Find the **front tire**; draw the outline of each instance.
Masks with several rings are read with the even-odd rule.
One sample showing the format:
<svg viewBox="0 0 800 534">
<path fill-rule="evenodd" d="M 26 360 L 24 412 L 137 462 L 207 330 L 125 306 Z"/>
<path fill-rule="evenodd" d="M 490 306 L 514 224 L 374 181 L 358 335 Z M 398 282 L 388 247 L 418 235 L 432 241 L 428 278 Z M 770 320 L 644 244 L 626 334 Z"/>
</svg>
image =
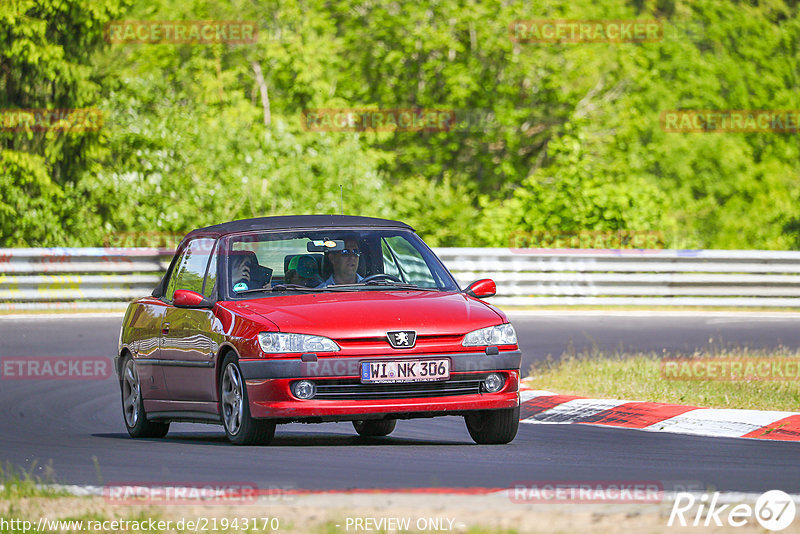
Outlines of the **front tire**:
<svg viewBox="0 0 800 534">
<path fill-rule="evenodd" d="M 223 423 L 227 437 L 231 443 L 238 445 L 266 445 L 273 439 L 275 431 L 275 424 L 271 422 L 252 418 L 250 414 L 247 392 L 237 359 L 231 354 L 224 358 L 220 383 L 220 406 Z"/>
<path fill-rule="evenodd" d="M 353 426 L 358 434 L 365 437 L 377 437 L 389 435 L 396 428 L 396 419 L 388 419 L 384 420 L 363 420 L 353 421 Z"/>
<path fill-rule="evenodd" d="M 469 434 L 476 443 L 481 444 L 506 444 L 512 441 L 516 435 L 518 429 L 520 408 L 518 406 L 514 408 L 495 410 L 487 410 L 477 411 L 464 416 L 465 421 Z"/>
<path fill-rule="evenodd" d="M 128 354 L 123 361 L 123 372 L 120 384 L 124 420 L 129 435 L 133 438 L 162 438 L 168 433 L 170 424 L 148 421 L 143 402 L 138 374 L 135 363 L 132 357 Z"/>
</svg>

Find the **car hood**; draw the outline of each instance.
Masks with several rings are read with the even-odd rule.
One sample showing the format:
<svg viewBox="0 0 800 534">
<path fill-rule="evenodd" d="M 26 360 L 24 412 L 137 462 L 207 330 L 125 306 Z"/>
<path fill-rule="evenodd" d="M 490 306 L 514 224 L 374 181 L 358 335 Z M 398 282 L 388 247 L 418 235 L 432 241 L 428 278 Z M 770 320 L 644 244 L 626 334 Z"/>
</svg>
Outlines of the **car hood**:
<svg viewBox="0 0 800 534">
<path fill-rule="evenodd" d="M 381 291 L 370 291 L 302 294 L 249 300 L 238 304 L 260 315 L 278 327 L 281 331 L 321 335 L 336 339 L 382 337 L 390 330 L 415 330 L 418 335 L 462 335 L 472 330 L 505 322 L 505 317 L 486 304 L 457 292 Z"/>
</svg>

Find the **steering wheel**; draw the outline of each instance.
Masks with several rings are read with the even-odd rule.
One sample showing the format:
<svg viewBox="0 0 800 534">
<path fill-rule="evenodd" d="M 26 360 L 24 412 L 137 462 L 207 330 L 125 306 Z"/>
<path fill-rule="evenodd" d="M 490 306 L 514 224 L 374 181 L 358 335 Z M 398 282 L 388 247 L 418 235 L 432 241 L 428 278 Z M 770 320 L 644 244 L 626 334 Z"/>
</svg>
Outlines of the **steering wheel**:
<svg viewBox="0 0 800 534">
<path fill-rule="evenodd" d="M 371 275 L 361 279 L 360 283 L 366 283 L 373 280 L 382 279 L 386 279 L 401 283 L 403 281 L 397 277 L 393 275 L 382 273 Z"/>
</svg>

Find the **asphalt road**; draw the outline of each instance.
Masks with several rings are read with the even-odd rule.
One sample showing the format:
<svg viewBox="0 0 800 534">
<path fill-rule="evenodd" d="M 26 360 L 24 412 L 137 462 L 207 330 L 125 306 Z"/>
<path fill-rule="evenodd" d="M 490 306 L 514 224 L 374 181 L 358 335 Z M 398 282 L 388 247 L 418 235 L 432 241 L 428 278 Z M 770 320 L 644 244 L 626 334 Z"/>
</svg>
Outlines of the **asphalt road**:
<svg viewBox="0 0 800 534">
<path fill-rule="evenodd" d="M 800 468 L 796 461 L 800 444 L 662 434 L 575 425 L 521 425 L 516 441 L 506 446 L 474 446 L 460 417 L 398 422 L 397 430 L 389 438 L 371 439 L 358 438 L 349 423 L 279 426 L 273 446 L 241 448 L 228 445 L 220 426 L 174 424 L 166 440 L 130 440 L 123 425 L 117 381 L 112 377 L 104 380 L 78 381 L 34 381 L 0 380 L 0 461 L 35 474 L 52 473 L 55 482 L 96 485 L 141 482 L 249 482 L 261 488 L 312 489 L 444 487 L 508 487 L 524 481 L 563 480 L 657 481 L 725 490 L 761 492 L 772 488 L 800 494 Z M 800 347 L 797 317 L 664 316 L 646 317 L 559 314 L 546 316 L 513 316 L 527 364 L 548 354 L 557 356 L 571 344 L 578 350 L 596 345 L 602 349 L 689 352 L 707 347 L 710 339 L 725 346 L 735 345 Z M 78 318 L 65 316 L 42 319 L 0 319 L 0 358 L 59 356 L 112 356 L 116 347 L 120 317 Z"/>
</svg>

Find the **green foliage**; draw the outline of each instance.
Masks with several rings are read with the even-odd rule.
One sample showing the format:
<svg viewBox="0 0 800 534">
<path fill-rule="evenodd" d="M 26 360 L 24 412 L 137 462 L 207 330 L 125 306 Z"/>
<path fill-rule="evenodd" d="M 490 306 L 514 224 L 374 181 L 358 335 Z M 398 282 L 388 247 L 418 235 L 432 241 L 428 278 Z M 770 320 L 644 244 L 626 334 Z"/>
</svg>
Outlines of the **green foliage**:
<svg viewBox="0 0 800 534">
<path fill-rule="evenodd" d="M 92 51 L 101 44 L 104 24 L 121 13 L 121 0 L 75 0 L 68 2 L 57 0 L 12 0 L 0 3 L 0 111 L 3 115 L 3 126 L 0 130 L 0 241 L 3 246 L 41 246 L 64 242 L 68 237 L 61 222 L 62 214 L 63 188 L 70 188 L 86 173 L 98 170 L 92 159 L 99 155 L 99 133 L 95 131 L 38 130 L 30 127 L 19 129 L 7 120 L 13 110 L 70 109 L 92 107 L 102 93 L 91 60 Z"/>
<path fill-rule="evenodd" d="M 362 0 L 285 2 L 200 0 L 10 0 L 0 6 L 0 109 L 100 107 L 106 119 L 100 132 L 0 132 L 0 246 L 99 245 L 113 232 L 179 232 L 225 220 L 272 214 L 339 212 L 343 195 L 345 212 L 407 220 L 434 246 L 507 246 L 513 233 L 523 231 L 661 231 L 673 248 L 800 248 L 800 160 L 796 135 L 767 133 L 666 133 L 659 124 L 661 111 L 679 109 L 800 109 L 800 18 L 796 1 L 718 3 L 712 0 L 582 2 L 502 0 L 432 0 L 423 4 Z M 511 21 L 538 18 L 581 19 L 658 19 L 665 28 L 665 39 L 652 43 L 514 43 L 508 34 Z M 103 25 L 116 20 L 242 20 L 257 22 L 260 36 L 255 44 L 104 44 Z M 365 108 L 453 109 L 460 123 L 446 132 L 315 132 L 302 127 L 304 109 Z"/>
<path fill-rule="evenodd" d="M 412 226 L 419 233 L 424 236 L 429 246 L 476 246 L 473 230 L 478 222 L 479 211 L 470 203 L 470 190 L 463 185 L 453 184 L 447 175 L 442 182 L 429 181 L 419 175 L 405 180 L 392 187 L 388 195 L 392 200 L 391 211 L 394 216 Z"/>
<path fill-rule="evenodd" d="M 53 237 L 52 233 L 58 229 L 58 216 L 53 210 L 62 196 L 60 188 L 51 181 L 46 163 L 43 157 L 25 152 L 10 150 L 1 150 L 0 155 L 0 211 L 0 240 L 7 246 L 35 246 L 49 244 Z"/>
</svg>

